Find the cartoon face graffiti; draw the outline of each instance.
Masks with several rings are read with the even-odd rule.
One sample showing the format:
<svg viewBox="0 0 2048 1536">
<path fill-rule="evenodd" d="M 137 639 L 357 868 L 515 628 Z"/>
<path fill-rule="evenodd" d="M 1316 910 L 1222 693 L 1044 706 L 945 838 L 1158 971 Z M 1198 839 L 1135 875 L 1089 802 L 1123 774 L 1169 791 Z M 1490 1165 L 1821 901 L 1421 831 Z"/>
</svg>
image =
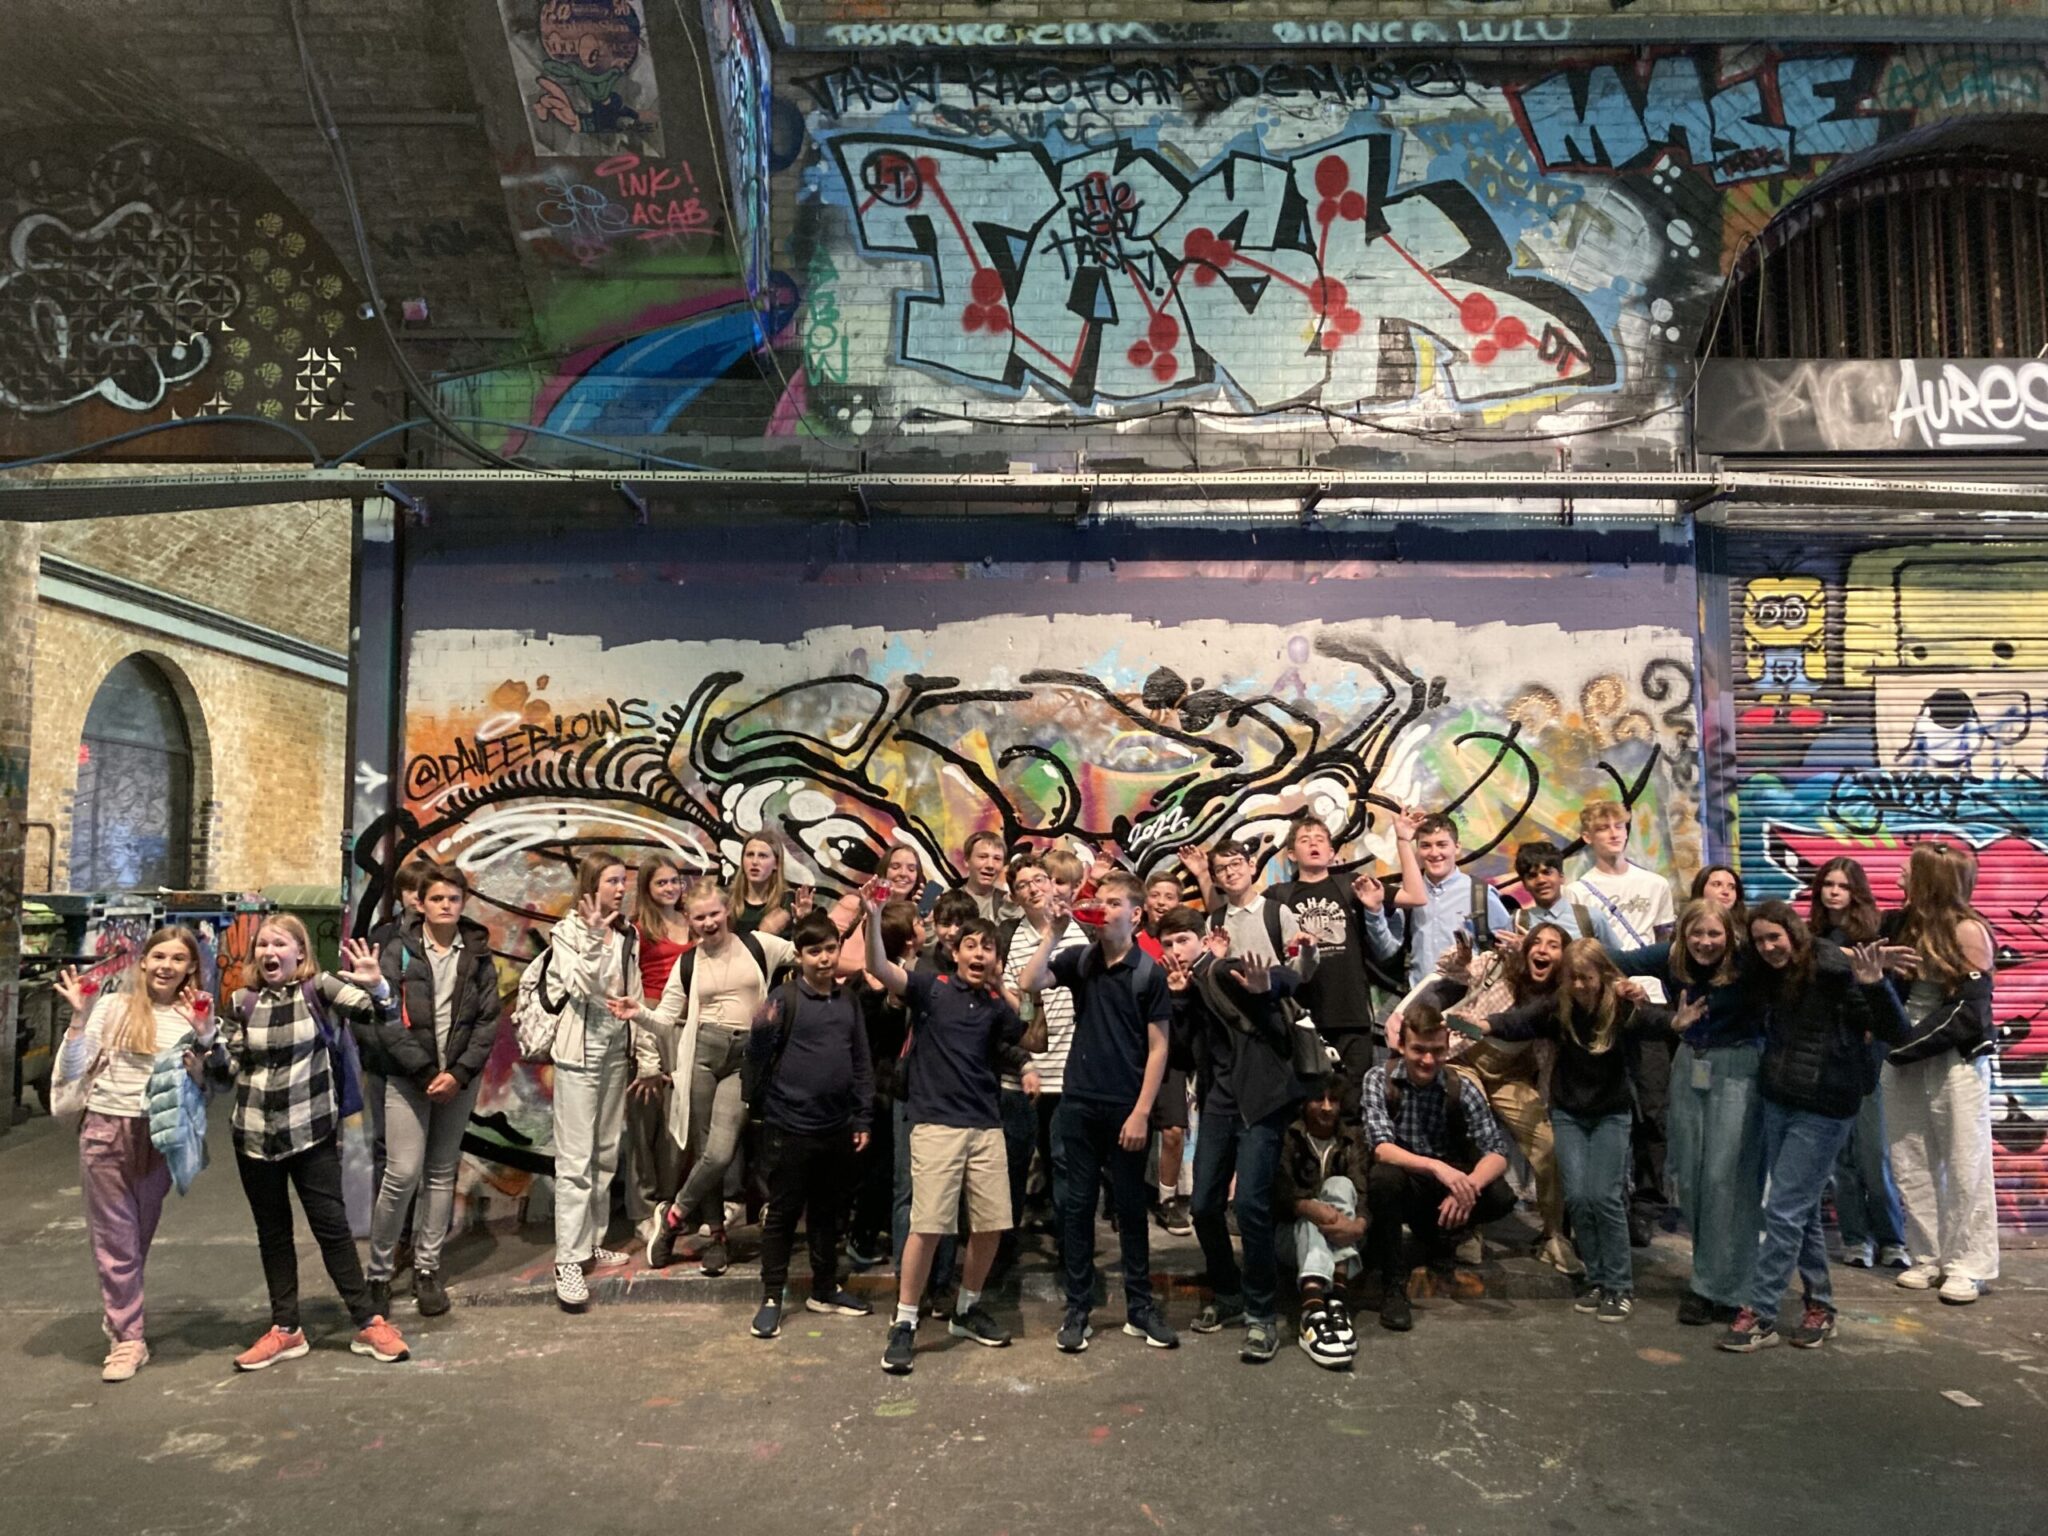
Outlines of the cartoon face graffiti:
<svg viewBox="0 0 2048 1536">
<path fill-rule="evenodd" d="M 631 129 L 639 123 L 639 115 L 618 90 L 641 53 L 643 25 L 635 0 L 543 0 L 538 16 L 538 33 L 549 60 L 543 65 L 533 110 L 536 118 L 587 133 L 615 133 Z"/>
<path fill-rule="evenodd" d="M 1820 577 L 1802 575 L 1753 577 L 1745 589 L 1743 609 L 1744 647 L 1747 675 L 1759 685 L 1759 706 L 1746 714 L 1744 723 L 1761 724 L 1783 719 L 1806 729 L 1822 724 L 1826 715 L 1812 706 L 1814 695 L 1825 674 L 1825 589 Z"/>
</svg>

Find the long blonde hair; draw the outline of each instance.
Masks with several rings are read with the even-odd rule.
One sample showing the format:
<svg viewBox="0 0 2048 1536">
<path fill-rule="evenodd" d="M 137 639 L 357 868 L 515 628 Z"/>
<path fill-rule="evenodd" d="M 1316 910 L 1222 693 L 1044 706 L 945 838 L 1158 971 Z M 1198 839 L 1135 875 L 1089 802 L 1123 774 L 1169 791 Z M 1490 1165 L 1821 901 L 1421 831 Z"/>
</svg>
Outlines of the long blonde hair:
<svg viewBox="0 0 2048 1536">
<path fill-rule="evenodd" d="M 1668 966 L 1672 979 L 1681 986 L 1713 987 L 1729 984 L 1739 975 L 1742 935 L 1731 915 L 1715 902 L 1702 898 L 1689 901 L 1680 911 L 1670 944 Z M 1709 921 L 1719 923 L 1728 941 L 1724 956 L 1711 975 L 1695 975 L 1696 965 L 1690 953 L 1688 942 L 1693 929 Z"/>
<path fill-rule="evenodd" d="M 176 943 L 185 949 L 188 961 L 188 979 L 196 985 L 203 965 L 197 939 L 189 929 L 173 925 L 167 925 L 152 932 L 137 953 L 129 978 L 125 1013 L 115 1038 L 101 1042 L 105 1050 L 139 1054 L 153 1054 L 157 1047 L 157 1022 L 142 964 L 149 952 L 163 944 Z"/>
<path fill-rule="evenodd" d="M 1598 940 L 1580 937 L 1567 945 L 1559 962 L 1556 996 L 1561 1030 L 1592 1055 L 1604 1053 L 1614 1046 L 1618 1025 L 1619 997 L 1615 988 L 1622 978 L 1620 971 Z M 1600 999 L 1592 1011 L 1590 1036 L 1582 1026 L 1574 996 L 1574 983 L 1583 974 L 1598 978 Z"/>
<path fill-rule="evenodd" d="M 788 895 L 788 888 L 784 871 L 784 854 L 780 840 L 771 832 L 763 830 L 750 835 L 742 845 L 740 859 L 735 874 L 729 907 L 759 905 L 767 912 L 774 912 L 783 906 Z M 773 861 L 766 890 L 757 903 L 754 899 L 750 882 L 745 869 L 746 850 L 757 843 L 768 849 Z"/>
<path fill-rule="evenodd" d="M 294 941 L 300 950 L 301 959 L 293 974 L 284 979 L 284 984 L 293 986 L 317 978 L 319 971 L 310 936 L 302 920 L 290 913 L 273 913 L 262 920 L 255 937 L 258 941 L 266 930 L 276 929 Z"/>
<path fill-rule="evenodd" d="M 1898 934 L 1899 943 L 1913 945 L 1941 983 L 1950 985 L 1974 969 L 1963 951 L 1959 930 L 1965 921 L 1977 921 L 1989 931 L 1989 924 L 1968 904 L 1975 873 L 1974 861 L 1953 847 L 1936 843 L 1920 843 L 1913 848 L 1904 872 L 1905 907 Z"/>
</svg>

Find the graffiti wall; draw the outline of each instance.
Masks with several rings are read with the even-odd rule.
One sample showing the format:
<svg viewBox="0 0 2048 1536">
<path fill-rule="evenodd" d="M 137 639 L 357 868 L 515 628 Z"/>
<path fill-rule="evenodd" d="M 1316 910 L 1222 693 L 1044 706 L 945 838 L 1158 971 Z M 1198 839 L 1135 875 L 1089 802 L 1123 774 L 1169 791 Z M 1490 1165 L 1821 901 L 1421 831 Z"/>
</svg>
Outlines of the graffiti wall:
<svg viewBox="0 0 2048 1536">
<path fill-rule="evenodd" d="M 1305 48 L 1241 58 L 995 54 L 935 46 L 777 60 L 777 93 L 803 113 L 804 153 L 777 182 L 778 251 L 804 302 L 789 411 L 840 433 L 1101 421 L 1129 424 L 1185 407 L 1196 430 L 1277 430 L 1309 422 L 1396 449 L 1389 432 L 1514 441 L 1605 426 L 1608 449 L 1676 444 L 1697 346 L 1734 249 L 1823 168 L 1945 113 L 2038 109 L 2041 61 L 1936 50 L 1778 52 L 1764 46 L 1621 54 L 1525 54 L 1511 63 L 1456 53 L 1366 54 Z"/>
<path fill-rule="evenodd" d="M 1639 858 L 1676 875 L 1700 859 L 1690 571 L 1641 535 L 1579 559 L 1541 554 L 1543 540 L 1515 535 L 1501 563 L 1343 558 L 1322 541 L 1247 562 L 1240 541 L 1086 549 L 1069 530 L 1045 529 L 1008 556 L 934 558 L 951 535 L 876 530 L 877 547 L 793 549 L 781 559 L 699 532 L 660 551 L 625 541 L 564 569 L 554 550 L 420 561 L 411 570 L 404 750 L 394 816 L 358 835 L 374 895 L 393 862 L 420 848 L 465 867 L 507 959 L 529 955 L 545 923 L 567 906 L 574 860 L 592 844 L 666 853 L 694 869 L 729 870 L 746 835 L 767 826 L 785 838 L 792 875 L 831 892 L 865 880 L 896 846 L 914 849 L 933 880 L 956 879 L 964 839 L 974 830 L 1117 851 L 1141 871 L 1172 863 L 1182 845 L 1241 835 L 1277 841 L 1286 817 L 1308 808 L 1332 826 L 1348 858 L 1392 862 L 1389 811 L 1411 800 L 1456 807 L 1476 867 L 1503 873 L 1515 842 L 1539 836 L 1570 843 L 1585 799 L 1618 795 L 1633 804 Z M 546 1077 L 512 1067 L 508 1045 L 482 1109 L 531 1147 L 547 1144 Z"/>
<path fill-rule="evenodd" d="M 540 156 L 602 156 L 627 151 L 658 157 L 662 149 L 662 126 L 653 59 L 649 50 L 643 0 L 498 0 L 511 66 L 516 77 L 534 153 Z"/>
<path fill-rule="evenodd" d="M 1975 850 L 1980 869 L 1975 901 L 1998 937 L 2000 1045 L 1994 1095 L 2001 1218 L 2008 1226 L 2048 1230 L 2048 546 L 1989 542 L 1790 546 L 1762 543 L 1735 548 L 1732 585 L 1741 863 L 1751 888 L 1773 895 L 1803 893 L 1820 863 L 1844 853 L 1863 862 L 1882 905 L 1897 905 L 1902 867 L 1915 843 L 1933 838 Z"/>
<path fill-rule="evenodd" d="M 158 136 L 44 131 L 13 135 L 0 161 L 0 452 L 28 454 L 70 447 L 162 420 L 244 415 L 291 425 L 333 452 L 364 438 L 389 419 L 372 394 L 390 378 L 381 342 L 359 314 L 355 286 L 301 213 L 263 177 L 195 145 Z M 282 437 L 237 435 L 225 425 L 211 440 L 216 452 L 246 441 L 256 458 L 299 453 Z M 197 442 L 168 448 L 161 438 L 128 453 L 200 452 Z"/>
</svg>

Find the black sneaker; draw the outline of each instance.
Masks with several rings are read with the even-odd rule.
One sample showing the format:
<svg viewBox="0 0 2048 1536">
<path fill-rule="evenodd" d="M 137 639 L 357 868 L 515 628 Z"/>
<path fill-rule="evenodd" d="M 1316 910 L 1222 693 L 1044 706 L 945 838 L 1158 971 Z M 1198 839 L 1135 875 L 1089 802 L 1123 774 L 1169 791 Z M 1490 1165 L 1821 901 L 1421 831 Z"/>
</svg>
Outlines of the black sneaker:
<svg viewBox="0 0 2048 1536">
<path fill-rule="evenodd" d="M 1190 1325 L 1193 1332 L 1200 1334 L 1215 1333 L 1227 1327 L 1240 1326 L 1246 1322 L 1246 1316 L 1241 1302 L 1233 1298 L 1218 1297 L 1204 1306 Z"/>
<path fill-rule="evenodd" d="M 1738 1310 L 1726 1333 L 1715 1342 L 1723 1351 L 1743 1353 L 1754 1352 L 1774 1346 L 1780 1342 L 1780 1336 L 1775 1325 L 1775 1320 L 1763 1318 L 1751 1309 L 1746 1307 Z"/>
<path fill-rule="evenodd" d="M 772 1339 L 779 1336 L 781 1324 L 782 1306 L 779 1297 L 766 1298 L 755 1316 L 750 1327 L 751 1335 L 758 1339 Z"/>
<path fill-rule="evenodd" d="M 849 1238 L 846 1245 L 846 1252 L 849 1263 L 860 1270 L 878 1266 L 888 1258 L 888 1241 L 875 1236 Z"/>
<path fill-rule="evenodd" d="M 367 1280 L 366 1287 L 372 1315 L 389 1318 L 392 1286 L 390 1280 Z"/>
<path fill-rule="evenodd" d="M 1086 1350 L 1093 1331 L 1087 1312 L 1070 1308 L 1056 1337 L 1056 1346 L 1062 1353 L 1077 1354 Z"/>
<path fill-rule="evenodd" d="M 821 1294 L 815 1292 L 806 1299 L 805 1306 L 807 1311 L 818 1314 L 851 1317 L 863 1317 L 872 1315 L 873 1307 L 855 1294 L 842 1288 Z"/>
<path fill-rule="evenodd" d="M 1647 1214 L 1637 1207 L 1631 1206 L 1627 1218 L 1630 1245 L 1635 1248 L 1645 1248 L 1650 1245 L 1652 1234 L 1651 1224 Z"/>
<path fill-rule="evenodd" d="M 1688 1291 L 1678 1304 L 1676 1315 L 1677 1322 L 1683 1326 L 1694 1327 L 1709 1326 L 1714 1320 L 1714 1307 L 1712 1303 L 1695 1292 Z"/>
<path fill-rule="evenodd" d="M 1411 1330 L 1413 1326 L 1412 1308 L 1405 1284 L 1389 1280 L 1379 1310 L 1380 1326 L 1390 1331 L 1403 1332 Z"/>
<path fill-rule="evenodd" d="M 678 1234 L 672 1223 L 674 1210 L 672 1202 L 665 1201 L 656 1206 L 653 1219 L 653 1228 L 646 1247 L 645 1260 L 648 1268 L 658 1270 L 672 1263 Z"/>
<path fill-rule="evenodd" d="M 912 1372 L 914 1364 L 915 1326 L 908 1323 L 896 1323 L 891 1327 L 882 1361 L 882 1368 L 891 1375 L 906 1375 Z"/>
<path fill-rule="evenodd" d="M 451 1300 L 436 1271 L 415 1271 L 414 1290 L 418 1312 L 423 1316 L 437 1316 L 447 1313 L 451 1307 Z"/>
<path fill-rule="evenodd" d="M 1581 1314 L 1594 1315 L 1599 1312 L 1603 1293 L 1599 1287 L 1588 1283 L 1576 1293 L 1573 1303 L 1573 1310 Z"/>
<path fill-rule="evenodd" d="M 1785 1331 L 1786 1341 L 1795 1348 L 1814 1349 L 1822 1347 L 1829 1338 L 1834 1336 L 1837 1330 L 1836 1313 L 1831 1309 L 1808 1300 L 1804 1305 L 1800 1322 Z"/>
<path fill-rule="evenodd" d="M 948 1322 L 948 1332 L 951 1337 L 969 1339 L 981 1345 L 992 1348 L 1007 1347 L 1012 1341 L 1011 1335 L 1003 1329 L 983 1306 L 978 1302 L 964 1311 L 955 1313 Z"/>
<path fill-rule="evenodd" d="M 1240 1359 L 1246 1363 L 1261 1364 L 1273 1359 L 1279 1348 L 1280 1336 L 1277 1324 L 1270 1321 L 1253 1321 L 1247 1325 L 1245 1336 L 1240 1348 Z"/>
<path fill-rule="evenodd" d="M 1356 1348 L 1357 1335 L 1346 1305 L 1341 1298 L 1331 1295 L 1326 1304 L 1326 1313 L 1331 1330 L 1344 1344 Z"/>
<path fill-rule="evenodd" d="M 723 1229 L 718 1229 L 713 1232 L 701 1256 L 701 1272 L 706 1277 L 716 1277 L 726 1272 L 730 1264 L 730 1256 Z"/>
<path fill-rule="evenodd" d="M 1170 1235 L 1183 1236 L 1191 1234 L 1193 1229 L 1188 1202 L 1178 1197 L 1159 1203 L 1155 1210 L 1155 1218 L 1159 1226 Z"/>
<path fill-rule="evenodd" d="M 1157 1309 L 1147 1309 L 1128 1318 L 1122 1330 L 1125 1335 L 1142 1339 L 1150 1348 L 1173 1349 L 1179 1347 L 1179 1336 L 1166 1324 Z"/>
<path fill-rule="evenodd" d="M 1597 1319 L 1602 1323 L 1620 1323 L 1628 1320 L 1634 1310 L 1634 1300 L 1632 1294 L 1616 1291 L 1607 1291 L 1602 1293 L 1597 1312 Z"/>
</svg>

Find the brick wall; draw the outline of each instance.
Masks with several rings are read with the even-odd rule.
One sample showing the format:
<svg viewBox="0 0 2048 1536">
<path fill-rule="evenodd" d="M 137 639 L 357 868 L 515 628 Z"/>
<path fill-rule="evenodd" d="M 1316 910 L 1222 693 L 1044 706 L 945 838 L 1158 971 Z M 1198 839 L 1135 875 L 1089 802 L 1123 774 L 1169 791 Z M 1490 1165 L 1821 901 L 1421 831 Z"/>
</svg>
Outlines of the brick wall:
<svg viewBox="0 0 2048 1536">
<path fill-rule="evenodd" d="M 21 939 L 19 907 L 24 885 L 25 818 L 32 816 L 28 784 L 37 610 L 34 594 L 39 530 L 32 526 L 0 522 L 0 653 L 8 662 L 0 672 L 0 1082 L 13 1082 L 18 966 Z M 0 1134 L 11 1128 L 12 1112 L 0 1113 Z"/>
<path fill-rule="evenodd" d="M 337 885 L 346 757 L 346 691 L 214 650 L 131 629 L 76 609 L 45 601 L 39 608 L 35 637 L 35 721 L 29 772 L 29 815 L 56 824 L 54 889 L 66 889 L 78 747 L 87 712 L 110 668 L 139 651 L 159 666 L 181 697 L 194 747 L 194 886 L 207 889 L 250 890 L 291 883 Z"/>
</svg>

